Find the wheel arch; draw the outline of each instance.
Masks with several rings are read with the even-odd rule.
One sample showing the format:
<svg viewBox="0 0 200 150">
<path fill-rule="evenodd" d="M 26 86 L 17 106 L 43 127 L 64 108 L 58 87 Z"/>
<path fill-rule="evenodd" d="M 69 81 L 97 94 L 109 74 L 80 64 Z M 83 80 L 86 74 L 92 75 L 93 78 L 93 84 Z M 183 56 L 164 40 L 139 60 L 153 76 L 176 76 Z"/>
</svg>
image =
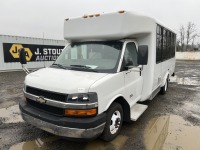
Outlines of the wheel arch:
<svg viewBox="0 0 200 150">
<path fill-rule="evenodd" d="M 161 86 L 161 87 L 164 86 L 166 81 L 169 76 L 170 75 L 169 70 L 168 70 L 165 75 L 162 81 Z"/>
<path fill-rule="evenodd" d="M 123 111 L 123 117 L 124 121 L 129 122 L 130 122 L 130 106 L 123 96 L 118 96 L 120 97 L 115 98 L 106 110 L 108 110 L 110 106 L 111 106 L 113 102 L 119 103 L 122 107 Z"/>
</svg>

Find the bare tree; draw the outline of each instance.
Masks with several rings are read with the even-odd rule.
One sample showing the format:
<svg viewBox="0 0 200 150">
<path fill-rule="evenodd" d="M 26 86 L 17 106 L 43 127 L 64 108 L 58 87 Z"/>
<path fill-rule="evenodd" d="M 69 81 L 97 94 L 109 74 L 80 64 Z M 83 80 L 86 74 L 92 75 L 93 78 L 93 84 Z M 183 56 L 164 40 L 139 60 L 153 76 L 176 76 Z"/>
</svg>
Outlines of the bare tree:
<svg viewBox="0 0 200 150">
<path fill-rule="evenodd" d="M 197 45 L 198 50 L 200 50 L 200 42 L 198 42 Z"/>
<path fill-rule="evenodd" d="M 197 37 L 200 37 L 200 34 L 196 33 L 192 36 L 191 40 L 192 42 L 192 49 L 194 49 L 195 41 Z M 198 43 L 196 44 L 197 46 L 198 48 Z"/>
<path fill-rule="evenodd" d="M 185 29 L 183 25 L 181 25 L 179 31 L 180 40 L 179 38 L 180 45 L 182 52 L 184 50 L 185 40 Z"/>
<path fill-rule="evenodd" d="M 198 37 L 197 30 L 195 24 L 191 22 L 188 22 L 186 29 L 186 49 L 187 51 L 190 43 L 191 42 L 193 42 L 192 45 L 194 42 L 195 38 Z"/>
<path fill-rule="evenodd" d="M 197 34 L 197 29 L 195 24 L 191 22 L 188 22 L 186 26 L 182 25 L 180 26 L 178 34 L 179 35 L 178 42 L 179 40 L 179 45 L 176 46 L 179 47 L 181 51 L 186 51 L 184 50 L 188 51 L 190 49 L 194 49 L 194 46 L 196 42 L 195 42 L 198 37 L 200 37 L 200 35 L 198 32 Z"/>
<path fill-rule="evenodd" d="M 180 39 L 177 39 L 176 44 L 176 50 L 178 51 L 182 51 L 180 47 Z"/>
</svg>

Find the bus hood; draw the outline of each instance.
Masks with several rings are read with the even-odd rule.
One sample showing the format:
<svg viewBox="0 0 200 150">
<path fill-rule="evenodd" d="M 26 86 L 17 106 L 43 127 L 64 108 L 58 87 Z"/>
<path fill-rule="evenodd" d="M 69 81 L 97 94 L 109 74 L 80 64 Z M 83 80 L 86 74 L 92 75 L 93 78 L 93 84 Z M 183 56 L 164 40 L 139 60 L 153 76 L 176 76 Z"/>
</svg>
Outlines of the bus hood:
<svg viewBox="0 0 200 150">
<path fill-rule="evenodd" d="M 45 69 L 41 69 L 26 76 L 25 81 L 25 85 L 37 88 L 60 93 L 72 94 L 73 93 L 85 93 L 89 92 L 89 89 L 90 87 L 93 83 L 107 75 L 107 73 L 87 72 L 82 71 L 68 70 L 53 68 L 43 68 Z"/>
</svg>

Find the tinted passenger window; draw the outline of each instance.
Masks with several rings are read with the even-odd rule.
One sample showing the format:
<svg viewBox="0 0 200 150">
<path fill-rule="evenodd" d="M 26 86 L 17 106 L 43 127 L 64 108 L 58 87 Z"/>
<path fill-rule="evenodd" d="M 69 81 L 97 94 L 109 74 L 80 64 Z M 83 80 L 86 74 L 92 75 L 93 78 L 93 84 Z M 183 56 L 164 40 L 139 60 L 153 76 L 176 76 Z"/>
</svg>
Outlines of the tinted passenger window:
<svg viewBox="0 0 200 150">
<path fill-rule="evenodd" d="M 163 33 L 163 49 L 162 56 L 163 60 L 166 60 L 167 58 L 167 32 L 164 28 Z"/>
<path fill-rule="evenodd" d="M 135 43 L 128 43 L 126 46 L 125 52 L 124 55 L 125 66 L 138 66 L 137 61 L 137 51 Z"/>
<path fill-rule="evenodd" d="M 175 57 L 175 47 L 176 41 L 175 34 L 167 29 L 159 25 L 157 25 L 156 42 L 156 63 L 159 63 L 169 59 Z"/>
<path fill-rule="evenodd" d="M 162 61 L 162 47 L 163 43 L 162 45 L 163 37 L 162 36 L 163 32 L 163 28 L 162 28 L 159 26 L 157 26 L 157 32 L 156 47 L 156 61 L 157 63 Z"/>
</svg>

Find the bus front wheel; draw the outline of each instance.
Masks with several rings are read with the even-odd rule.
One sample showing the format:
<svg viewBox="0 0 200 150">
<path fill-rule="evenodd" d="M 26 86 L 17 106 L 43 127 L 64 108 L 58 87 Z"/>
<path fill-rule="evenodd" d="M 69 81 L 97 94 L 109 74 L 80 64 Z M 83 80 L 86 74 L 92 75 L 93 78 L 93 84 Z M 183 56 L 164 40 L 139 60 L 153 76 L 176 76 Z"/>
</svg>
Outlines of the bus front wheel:
<svg viewBox="0 0 200 150">
<path fill-rule="evenodd" d="M 103 132 L 101 136 L 101 140 L 102 139 L 106 141 L 110 141 L 114 139 L 119 133 L 121 129 L 123 120 L 123 111 L 122 106 L 118 103 L 114 102 L 110 107 L 107 112 L 107 117 L 105 127 Z"/>
</svg>

